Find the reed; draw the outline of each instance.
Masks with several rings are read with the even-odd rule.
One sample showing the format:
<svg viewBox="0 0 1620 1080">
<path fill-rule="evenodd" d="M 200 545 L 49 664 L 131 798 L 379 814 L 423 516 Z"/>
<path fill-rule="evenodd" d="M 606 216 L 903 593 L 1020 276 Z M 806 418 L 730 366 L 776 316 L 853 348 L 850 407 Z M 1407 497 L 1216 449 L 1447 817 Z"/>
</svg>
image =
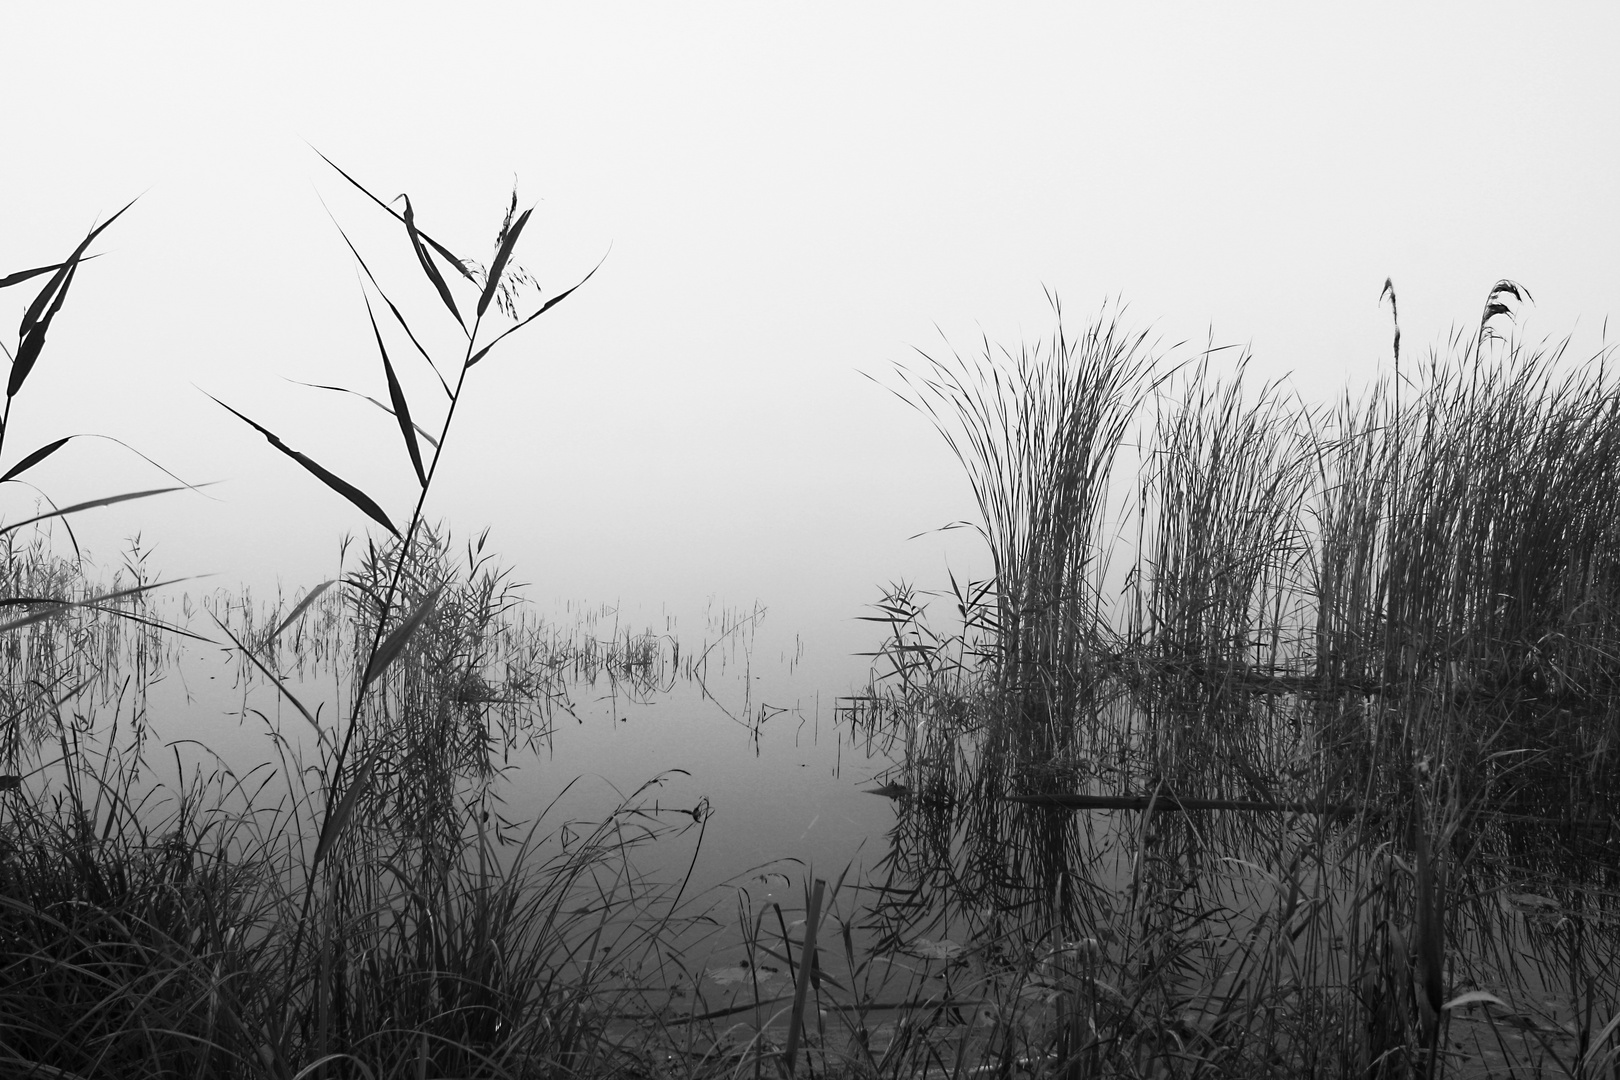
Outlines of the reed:
<svg viewBox="0 0 1620 1080">
<path fill-rule="evenodd" d="M 1101 317 L 1077 337 L 1069 337 L 1056 299 L 1050 297 L 1058 325 L 1049 341 L 1011 353 L 988 344 L 973 358 L 930 359 L 915 373 L 901 369 L 902 397 L 930 418 L 968 475 L 980 515 L 975 523 L 992 561 L 993 583 L 970 583 L 955 590 L 963 625 L 948 678 L 967 674 L 977 683 L 958 709 L 983 736 L 973 744 L 972 789 L 949 793 L 958 813 L 983 815 L 983 822 L 965 835 L 991 841 L 971 853 L 975 877 L 989 890 L 1032 879 L 1043 889 L 1070 890 L 1077 847 L 1068 816 L 1027 814 L 1008 819 L 1004 797 L 1064 790 L 1081 776 L 1084 732 L 1103 705 L 1091 669 L 1118 649 L 1104 599 L 1110 549 L 1108 506 L 1113 467 L 1134 411 L 1149 387 L 1152 370 L 1147 335 L 1126 333 L 1115 318 Z M 928 700 L 950 695 L 924 642 L 894 640 L 888 654 L 928 669 Z M 958 764 L 947 725 L 943 742 L 910 759 L 950 772 Z M 914 633 L 925 627 L 905 594 L 892 594 L 886 603 Z M 1036 830 L 1029 843 L 1000 844 L 1008 828 Z M 912 790 L 945 792 L 938 777 L 915 776 Z M 1046 859 L 1040 868 L 1022 866 L 1023 857 Z"/>
<path fill-rule="evenodd" d="M 650 634 L 571 648 L 513 613 L 515 594 L 479 536 L 460 561 L 446 530 L 427 526 L 424 509 L 472 370 L 511 334 L 572 293 L 539 294 L 512 254 L 531 214 L 507 209 L 487 268 L 457 257 L 420 228 L 408 198 L 398 211 L 337 170 L 394 219 L 463 350 L 438 361 L 357 250 L 388 404 L 369 398 L 398 420 L 399 457 L 419 488 L 408 514 L 398 515 L 251 417 L 224 406 L 382 531 L 339 578 L 263 614 L 247 599 L 210 605 L 213 640 L 235 649 L 244 675 L 275 692 L 300 730 L 269 729 L 281 758 L 241 774 L 205 752 L 200 766 L 175 743 L 173 777 L 153 758 L 142 692 L 179 634 L 199 636 L 159 616 L 138 548 L 127 578 L 96 588 L 81 561 L 57 558 L 42 527 L 85 510 L 173 489 L 111 496 L 4 525 L 6 634 L 6 711 L 0 731 L 0 1072 L 47 1076 L 523 1076 L 616 1073 L 629 1052 L 606 1034 L 616 1006 L 682 923 L 680 888 L 642 877 L 632 852 L 662 835 L 703 828 L 701 808 L 665 825 L 649 784 L 595 825 L 542 816 L 522 828 L 502 818 L 498 787 L 507 754 L 544 740 L 553 707 L 567 708 L 566 674 L 603 673 L 630 688 L 649 686 L 680 659 Z M 102 225 L 64 262 L 0 279 L 0 288 L 48 276 L 23 321 L 5 417 Z M 445 394 L 437 403 L 408 399 L 396 360 L 411 359 Z M 328 674 L 345 711 L 337 724 L 308 694 Z M 4 477 L 13 479 L 68 444 L 65 438 L 24 456 Z"/>
<path fill-rule="evenodd" d="M 1022 956 L 1056 938 L 1097 942 L 1083 1006 L 1087 1036 L 1051 1069 L 1074 1075 L 1436 1075 L 1493 1069 L 1612 1067 L 1620 988 L 1603 959 L 1620 949 L 1613 935 L 1616 693 L 1615 534 L 1620 397 L 1603 354 L 1582 365 L 1495 332 L 1529 293 L 1499 281 L 1477 327 L 1331 410 L 1293 400 L 1280 385 L 1249 387 L 1242 360 L 1218 373 L 1213 349 L 1181 365 L 1104 351 L 1085 384 L 1093 404 L 1112 403 L 1106 446 L 1142 445 L 1120 603 L 1097 603 L 1102 578 L 1029 573 L 1029 567 L 1075 564 L 1076 535 L 1090 553 L 1111 550 L 1095 498 L 1041 502 L 1053 462 L 1070 460 L 1056 387 L 1069 377 L 1058 352 L 1003 351 L 953 379 L 906 373 L 901 393 L 933 417 L 972 481 L 995 577 L 954 594 L 957 627 L 937 627 L 911 586 L 894 587 L 879 606 L 890 634 L 871 690 L 848 706 L 848 719 L 895 755 L 894 883 L 876 905 L 889 942 L 949 932 L 970 950 L 989 940 Z M 1031 634 L 1026 613 L 1061 612 L 1061 633 Z M 1120 340 L 1116 326 L 1099 321 L 1081 341 Z M 1058 524 L 1012 527 L 1041 517 L 1028 506 L 1050 506 Z"/>
</svg>

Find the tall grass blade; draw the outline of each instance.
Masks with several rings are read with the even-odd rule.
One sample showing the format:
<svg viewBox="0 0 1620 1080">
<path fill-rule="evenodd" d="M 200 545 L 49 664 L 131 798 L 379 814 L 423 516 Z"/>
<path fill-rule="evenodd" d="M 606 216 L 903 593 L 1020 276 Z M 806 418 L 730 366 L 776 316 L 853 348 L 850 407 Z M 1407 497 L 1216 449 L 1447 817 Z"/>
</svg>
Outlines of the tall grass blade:
<svg viewBox="0 0 1620 1080">
<path fill-rule="evenodd" d="M 368 298 L 365 299 L 367 311 L 384 367 L 387 384 L 393 409 L 406 445 L 410 460 L 421 487 L 426 488 L 428 481 L 415 435 L 407 401 L 385 347 Z"/>
<path fill-rule="evenodd" d="M 270 444 L 291 458 L 333 490 L 347 499 L 396 537 L 400 535 L 397 529 L 377 503 L 362 491 L 323 467 L 303 453 L 291 449 L 274 433 L 218 399 L 208 395 L 212 399 L 262 434 Z"/>
</svg>

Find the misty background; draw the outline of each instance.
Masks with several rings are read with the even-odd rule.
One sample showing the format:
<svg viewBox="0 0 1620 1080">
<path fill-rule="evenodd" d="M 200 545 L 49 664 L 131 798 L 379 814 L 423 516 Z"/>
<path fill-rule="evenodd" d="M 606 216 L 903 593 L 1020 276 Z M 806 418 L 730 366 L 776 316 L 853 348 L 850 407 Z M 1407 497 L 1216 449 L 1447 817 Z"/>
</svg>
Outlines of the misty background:
<svg viewBox="0 0 1620 1080">
<path fill-rule="evenodd" d="M 391 419 L 360 400 L 295 386 L 296 379 L 387 395 L 353 262 L 327 211 L 346 229 L 418 329 L 450 355 L 456 332 L 416 269 L 402 229 L 323 164 L 315 147 L 384 197 L 407 191 L 423 228 L 461 254 L 487 262 L 511 190 L 535 210 L 515 259 L 551 293 L 602 267 L 585 287 L 477 367 L 428 510 L 466 537 L 490 527 L 490 543 L 544 613 L 564 603 L 619 604 L 630 624 L 676 618 L 698 636 L 709 608 L 767 606 L 772 630 L 802 647 L 801 672 L 837 694 L 857 678 L 878 632 L 855 620 L 891 580 L 932 588 L 988 570 L 970 533 L 934 531 L 974 512 L 967 481 L 926 420 L 886 391 L 894 363 L 1047 337 L 1052 291 L 1077 332 L 1110 300 L 1164 346 L 1247 345 L 1254 379 L 1288 378 L 1302 398 L 1325 403 L 1388 370 L 1390 323 L 1377 297 L 1387 276 L 1399 290 L 1406 355 L 1415 359 L 1454 327 L 1473 324 L 1494 281 L 1511 277 L 1532 291 L 1516 332 L 1529 341 L 1573 335 L 1572 357 L 1598 352 L 1620 295 L 1618 11 L 1601 5 L 1108 6 L 1092 5 L 278 5 L 268 10 L 185 3 L 134 7 L 10 5 L 0 17 L 9 148 L 0 184 L 0 272 L 53 262 L 133 196 L 141 199 L 97 244 L 13 413 L 7 459 L 75 431 L 115 436 L 207 490 L 82 514 L 73 527 L 107 574 L 135 531 L 165 575 L 214 573 L 193 589 L 302 587 L 333 574 L 341 535 L 370 523 L 203 395 L 217 395 L 402 514 L 415 483 Z M 111 442 L 78 439 L 29 476 L 59 503 L 165 483 L 161 473 Z M 3 514 L 32 512 L 34 492 L 9 484 Z M 405 385 L 414 402 L 438 393 L 419 369 Z M 25 288 L 6 291 L 7 312 L 27 304 Z"/>
</svg>

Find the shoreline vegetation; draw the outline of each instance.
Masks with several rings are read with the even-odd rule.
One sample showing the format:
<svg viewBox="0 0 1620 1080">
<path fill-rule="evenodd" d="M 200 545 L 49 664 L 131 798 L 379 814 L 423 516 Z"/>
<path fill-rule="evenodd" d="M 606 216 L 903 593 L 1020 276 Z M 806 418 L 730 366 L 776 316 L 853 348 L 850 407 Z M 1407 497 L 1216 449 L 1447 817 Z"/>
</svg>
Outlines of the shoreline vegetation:
<svg viewBox="0 0 1620 1080">
<path fill-rule="evenodd" d="M 887 766 L 873 792 L 893 800 L 896 820 L 876 865 L 803 880 L 803 904 L 787 906 L 742 882 L 702 891 L 691 880 L 709 809 L 662 806 L 655 777 L 599 821 L 506 820 L 500 793 L 510 753 L 542 743 L 571 686 L 606 678 L 629 694 L 657 695 L 679 678 L 703 683 L 708 647 L 684 652 L 671 634 L 569 635 L 529 620 L 483 536 L 459 544 L 426 517 L 427 498 L 475 366 L 574 290 L 544 294 L 514 258 L 531 213 L 508 205 L 486 265 L 463 259 L 423 230 L 408 199 L 382 199 L 326 160 L 394 224 L 434 302 L 408 318 L 354 244 L 386 397 L 338 387 L 395 417 L 398 464 L 417 480 L 418 498 L 399 518 L 328 466 L 284 444 L 271 421 L 221 406 L 374 526 L 339 576 L 267 609 L 228 596 L 166 620 L 138 543 L 109 584 L 89 581 L 71 534 L 73 513 L 183 491 L 188 483 L 107 496 L 1 525 L 4 719 L 0 719 L 0 1073 L 31 1077 L 871 1077 L 1241 1077 L 1620 1076 L 1620 424 L 1620 398 L 1606 352 L 1582 364 L 1502 335 L 1528 291 L 1499 281 L 1475 325 L 1416 362 L 1402 356 L 1393 286 L 1394 370 L 1359 398 L 1311 406 L 1210 350 L 1177 365 L 1105 309 L 1075 338 L 1057 321 L 1049 342 L 900 368 L 897 394 L 932 420 L 970 478 L 993 575 L 931 595 L 897 582 L 868 616 L 883 632 L 869 687 L 841 703 L 841 735 Z M 146 690 L 192 637 L 231 648 L 241 675 L 278 696 L 277 757 L 245 772 L 150 737 Z M 68 447 L 64 438 L 18 456 L 4 440 L 11 413 L 90 247 L 124 207 L 59 263 L 0 277 L 0 289 L 43 281 L 21 319 L 0 432 L 3 483 Z M 655 881 L 637 867 L 649 844 L 691 845 L 685 873 Z M 421 345 L 429 318 L 462 340 L 451 360 Z M 699 946 L 731 935 L 740 964 L 712 969 Z M 305 684 L 328 679 L 341 713 L 311 703 Z M 745 633 L 759 612 L 728 617 L 722 637 Z"/>
</svg>

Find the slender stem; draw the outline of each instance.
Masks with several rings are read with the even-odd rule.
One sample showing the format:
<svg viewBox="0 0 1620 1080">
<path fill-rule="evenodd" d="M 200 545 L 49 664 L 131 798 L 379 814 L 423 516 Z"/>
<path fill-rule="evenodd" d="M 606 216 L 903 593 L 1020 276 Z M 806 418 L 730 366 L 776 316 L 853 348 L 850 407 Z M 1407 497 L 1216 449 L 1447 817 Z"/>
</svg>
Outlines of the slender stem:
<svg viewBox="0 0 1620 1080">
<path fill-rule="evenodd" d="M 422 516 L 428 494 L 439 464 L 465 381 L 483 316 L 478 316 L 467 336 L 467 345 L 460 371 L 441 429 L 439 439 L 408 525 L 401 538 L 390 581 L 380 608 L 363 674 L 377 654 L 386 633 L 388 621 Z M 327 789 L 327 799 L 319 835 L 324 835 L 337 803 L 335 795 L 339 788 L 348 754 L 359 726 L 360 711 L 371 684 L 365 682 L 357 688 L 345 734 L 333 762 Z M 284 1013 L 291 996 L 296 966 L 313 897 L 317 867 L 311 865 L 307 875 L 299 922 L 287 964 L 287 974 L 280 1011 Z"/>
</svg>

